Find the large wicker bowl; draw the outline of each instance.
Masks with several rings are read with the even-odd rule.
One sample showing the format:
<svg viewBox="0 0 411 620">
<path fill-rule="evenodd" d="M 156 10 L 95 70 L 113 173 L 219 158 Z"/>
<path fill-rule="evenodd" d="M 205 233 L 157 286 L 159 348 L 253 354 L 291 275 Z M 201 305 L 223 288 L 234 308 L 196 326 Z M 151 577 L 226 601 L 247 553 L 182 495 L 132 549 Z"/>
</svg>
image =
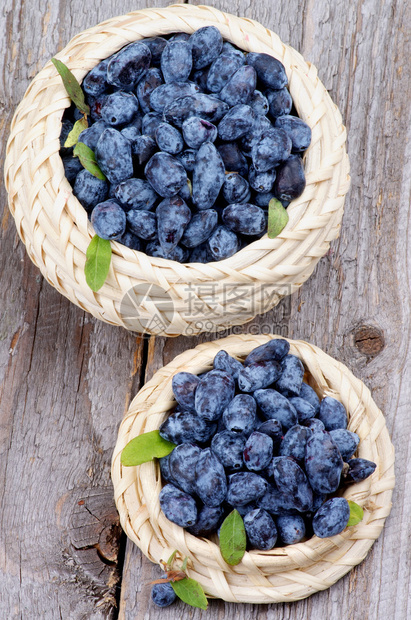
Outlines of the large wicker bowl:
<svg viewBox="0 0 411 620">
<path fill-rule="evenodd" d="M 313 537 L 305 542 L 271 550 L 246 552 L 240 564 L 232 568 L 223 561 L 218 545 L 211 540 L 195 537 L 166 518 L 160 509 L 159 496 L 162 484 L 158 462 L 150 462 L 137 467 L 123 467 L 120 462 L 120 455 L 126 444 L 139 434 L 157 429 L 174 405 L 171 382 L 175 372 L 187 371 L 197 374 L 211 369 L 215 354 L 223 349 L 241 361 L 254 348 L 278 336 L 261 336 L 241 335 L 199 345 L 194 349 L 186 351 L 156 373 L 135 397 L 121 425 L 112 461 L 112 476 L 116 502 L 122 526 L 126 533 L 149 559 L 156 563 L 167 559 L 175 549 L 192 560 L 187 574 L 201 583 L 207 595 L 234 602 L 260 603 L 287 602 L 302 599 L 320 590 L 327 589 L 353 567 L 361 562 L 380 533 L 391 508 L 391 498 L 394 485 L 394 450 L 382 414 L 372 399 L 369 390 L 344 366 L 314 346 L 302 341 L 290 341 L 291 353 L 300 357 L 306 367 L 306 379 L 321 397 L 329 395 L 339 399 L 346 407 L 349 417 L 349 429 L 358 433 L 361 439 L 358 455 L 376 462 L 377 467 L 373 475 L 365 481 L 349 486 L 344 492 L 345 497 L 360 504 L 364 510 L 364 520 L 356 526 L 347 528 L 342 534 L 326 539 Z"/>
<path fill-rule="evenodd" d="M 277 35 L 253 20 L 240 18 L 219 11 L 211 7 L 181 4 L 162 9 L 146 9 L 111 19 L 77 35 L 56 57 L 66 63 L 80 81 L 96 64 L 130 42 L 146 37 L 180 31 L 191 33 L 204 25 L 215 25 L 226 39 L 246 51 L 267 52 L 284 62 L 289 81 L 289 88 L 299 115 L 312 128 L 312 143 L 305 155 L 306 188 L 302 196 L 289 206 L 289 224 L 275 240 L 265 236 L 228 259 L 208 264 L 183 264 L 146 255 L 114 242 L 112 266 L 106 284 L 95 294 L 87 286 L 84 274 L 87 247 L 94 233 L 85 211 L 75 197 L 65 175 L 58 149 L 62 115 L 70 103 L 60 78 L 51 62 L 47 63 L 30 85 L 14 116 L 7 148 L 5 175 L 10 207 L 20 236 L 30 257 L 50 284 L 78 306 L 104 321 L 139 332 L 148 332 L 172 336 L 218 330 L 243 323 L 275 306 L 284 295 L 292 293 L 310 276 L 320 258 L 327 252 L 330 242 L 338 236 L 343 211 L 344 199 L 349 187 L 349 165 L 345 147 L 346 135 L 339 112 L 317 76 L 317 70 L 292 48 L 282 42 Z M 241 304 L 233 304 L 233 294 L 241 287 Z M 143 288 L 129 298 L 127 293 L 142 284 Z M 156 310 L 158 315 L 156 323 L 150 322 Z"/>
</svg>

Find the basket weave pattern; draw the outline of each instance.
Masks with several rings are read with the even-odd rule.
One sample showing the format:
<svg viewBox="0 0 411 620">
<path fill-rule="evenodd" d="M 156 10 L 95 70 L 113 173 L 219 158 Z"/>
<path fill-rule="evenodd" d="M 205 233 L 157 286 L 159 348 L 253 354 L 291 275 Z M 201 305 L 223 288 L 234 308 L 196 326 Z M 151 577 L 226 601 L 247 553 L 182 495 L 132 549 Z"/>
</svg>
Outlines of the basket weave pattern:
<svg viewBox="0 0 411 620">
<path fill-rule="evenodd" d="M 7 148 L 5 175 L 10 207 L 20 236 L 30 257 L 50 284 L 81 308 L 109 323 L 129 327 L 123 320 L 120 303 L 127 292 L 138 283 L 151 283 L 162 287 L 173 299 L 175 312 L 171 320 L 167 319 L 163 335 L 193 334 L 227 327 L 242 324 L 276 305 L 283 296 L 296 290 L 311 274 L 320 258 L 327 252 L 330 242 L 338 236 L 343 211 L 344 199 L 349 187 L 349 165 L 345 147 L 346 135 L 339 112 L 318 77 L 316 69 L 292 48 L 282 43 L 278 36 L 255 21 L 236 17 L 205 6 L 178 5 L 162 9 L 146 9 L 111 19 L 77 35 L 56 57 L 66 63 L 80 82 L 92 67 L 130 42 L 146 37 L 180 31 L 191 33 L 204 25 L 216 25 L 224 38 L 246 51 L 268 52 L 284 63 L 289 81 L 289 88 L 299 115 L 312 128 L 312 143 L 305 155 L 306 189 L 301 197 L 292 202 L 288 210 L 290 222 L 276 239 L 270 240 L 266 235 L 226 260 L 208 264 L 183 264 L 159 258 L 152 258 L 114 242 L 112 264 L 106 284 L 95 294 L 86 285 L 84 273 L 87 247 L 94 233 L 86 212 L 75 197 L 65 175 L 59 152 L 59 139 L 62 115 L 70 103 L 60 78 L 51 62 L 47 63 L 30 85 L 14 116 Z M 253 287 L 253 301 L 240 311 L 228 309 L 224 292 L 227 284 Z M 209 283 L 214 284 L 211 324 L 198 321 L 209 314 L 208 290 L 203 285 Z M 205 309 L 193 318 L 187 308 L 188 285 L 196 306 Z M 147 318 L 151 317 L 150 298 L 139 310 Z"/>
<path fill-rule="evenodd" d="M 126 533 L 150 560 L 157 563 L 168 558 L 174 549 L 190 559 L 188 575 L 201 583 L 207 594 L 233 602 L 264 603 L 296 601 L 329 587 L 356 565 L 361 562 L 380 533 L 391 508 L 391 498 L 394 485 L 394 451 L 382 413 L 372 399 L 368 388 L 344 366 L 314 346 L 302 341 L 290 341 L 291 353 L 300 357 L 306 368 L 306 379 L 321 397 L 328 395 L 339 399 L 347 409 L 349 420 L 348 429 L 356 432 L 361 438 L 358 455 L 373 461 L 378 465 L 373 475 L 364 481 L 350 486 L 344 492 L 344 497 L 360 504 L 364 510 L 364 520 L 357 525 L 332 538 L 321 539 L 314 536 L 305 542 L 271 550 L 246 552 L 239 566 L 230 567 L 223 560 L 215 540 L 195 537 L 166 519 L 160 508 L 159 498 L 162 482 L 158 463 L 150 462 L 137 467 L 123 467 L 120 462 L 121 451 L 130 440 L 140 434 L 157 429 L 167 416 L 167 412 L 175 405 L 171 383 L 173 375 L 181 370 L 197 374 L 211 369 L 215 354 L 222 349 L 241 360 L 254 348 L 276 336 L 239 335 L 200 345 L 183 353 L 157 372 L 135 397 L 121 425 L 112 461 L 112 475 L 116 502 L 122 526 Z"/>
</svg>

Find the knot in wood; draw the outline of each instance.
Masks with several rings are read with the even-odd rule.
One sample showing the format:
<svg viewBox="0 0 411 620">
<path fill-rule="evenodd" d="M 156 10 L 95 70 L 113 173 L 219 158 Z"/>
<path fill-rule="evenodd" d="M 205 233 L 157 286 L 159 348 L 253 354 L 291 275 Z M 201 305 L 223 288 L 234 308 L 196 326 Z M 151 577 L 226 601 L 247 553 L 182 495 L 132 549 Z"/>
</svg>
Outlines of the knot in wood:
<svg viewBox="0 0 411 620">
<path fill-rule="evenodd" d="M 385 343 L 383 332 L 379 329 L 373 326 L 367 325 L 363 325 L 354 330 L 354 341 L 355 345 L 360 352 L 368 356 L 375 356 L 381 352 L 384 347 Z"/>
</svg>

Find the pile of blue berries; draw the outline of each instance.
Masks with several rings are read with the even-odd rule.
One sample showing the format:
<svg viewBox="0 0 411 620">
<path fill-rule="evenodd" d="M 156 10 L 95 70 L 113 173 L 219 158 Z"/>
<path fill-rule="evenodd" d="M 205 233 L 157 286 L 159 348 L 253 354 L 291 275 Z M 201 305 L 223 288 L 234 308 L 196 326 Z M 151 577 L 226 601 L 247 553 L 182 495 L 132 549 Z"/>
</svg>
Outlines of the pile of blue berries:
<svg viewBox="0 0 411 620">
<path fill-rule="evenodd" d="M 67 178 L 74 188 L 74 193 L 88 213 L 96 233 L 103 239 L 116 240 L 133 249 L 144 251 L 150 256 L 185 262 L 209 262 L 225 259 L 266 233 L 268 205 L 272 198 L 277 198 L 285 207 L 303 192 L 305 183 L 302 155 L 311 142 L 311 130 L 296 114 L 288 89 L 284 65 L 272 56 L 261 53 L 245 53 L 228 42 L 224 42 L 218 29 L 209 25 L 192 34 L 178 33 L 168 37 L 147 38 L 128 45 L 101 62 L 86 75 L 82 85 L 90 111 L 91 125 L 80 134 L 79 141 L 92 149 L 106 180 L 98 179 L 85 169 L 64 143 L 80 113 L 73 107 L 62 118 L 61 153 Z"/>
<path fill-rule="evenodd" d="M 339 496 L 339 491 L 347 484 L 364 480 L 374 472 L 376 464 L 363 458 L 353 458 L 360 440 L 357 434 L 347 430 L 347 414 L 343 405 L 333 397 L 327 396 L 320 400 L 313 388 L 303 381 L 305 370 L 300 358 L 288 353 L 291 345 L 284 339 L 274 339 L 253 350 L 242 363 L 221 350 L 215 357 L 213 369 L 199 376 L 186 372 L 177 373 L 172 380 L 173 393 L 178 405 L 160 427 L 160 436 L 178 445 L 169 455 L 160 459 L 161 472 L 165 483 L 160 493 L 160 506 L 167 518 L 196 536 L 206 537 L 218 531 L 223 519 L 235 508 L 242 515 L 250 549 L 268 550 L 276 546 L 296 543 L 314 534 L 321 538 L 337 535 L 346 529 L 351 510 L 346 499 Z"/>
</svg>

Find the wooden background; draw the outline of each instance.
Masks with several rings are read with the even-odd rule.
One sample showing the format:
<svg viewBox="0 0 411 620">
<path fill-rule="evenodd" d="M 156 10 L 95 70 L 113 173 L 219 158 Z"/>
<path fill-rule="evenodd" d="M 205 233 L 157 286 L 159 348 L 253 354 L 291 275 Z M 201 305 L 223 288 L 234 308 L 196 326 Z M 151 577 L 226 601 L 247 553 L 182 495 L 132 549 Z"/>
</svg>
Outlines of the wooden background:
<svg viewBox="0 0 411 620">
<path fill-rule="evenodd" d="M 410 464 L 411 401 L 410 298 L 410 179 L 409 102 L 410 89 L 408 33 L 411 19 L 404 0 L 214 0 L 215 7 L 242 16 L 254 18 L 276 32 L 318 67 L 319 75 L 342 112 L 347 128 L 353 182 L 346 204 L 341 236 L 301 290 L 243 330 L 265 326 L 289 336 L 309 340 L 344 363 L 371 388 L 374 398 L 383 411 L 396 449 L 396 484 L 392 511 L 383 533 L 364 562 L 332 588 L 299 603 L 267 606 L 235 605 L 212 600 L 207 618 L 278 620 L 322 619 L 405 620 L 411 617 L 410 576 L 411 537 Z M 46 283 L 26 255 L 6 206 L 6 193 L 2 185 L 0 197 L 1 244 L 0 359 L 0 619 L 54 620 L 159 619 L 161 612 L 151 603 L 149 581 L 159 573 L 121 534 L 112 497 L 110 459 L 121 417 L 141 384 L 179 352 L 211 337 L 144 340 L 93 319 L 71 304 Z M 2 0 L 0 11 L 0 158 L 3 162 L 8 129 L 15 108 L 37 71 L 78 32 L 114 15 L 149 6 L 165 6 L 167 2 L 146 3 L 140 0 Z M 179 603 L 166 611 L 168 619 L 201 618 L 206 614 Z"/>
</svg>

